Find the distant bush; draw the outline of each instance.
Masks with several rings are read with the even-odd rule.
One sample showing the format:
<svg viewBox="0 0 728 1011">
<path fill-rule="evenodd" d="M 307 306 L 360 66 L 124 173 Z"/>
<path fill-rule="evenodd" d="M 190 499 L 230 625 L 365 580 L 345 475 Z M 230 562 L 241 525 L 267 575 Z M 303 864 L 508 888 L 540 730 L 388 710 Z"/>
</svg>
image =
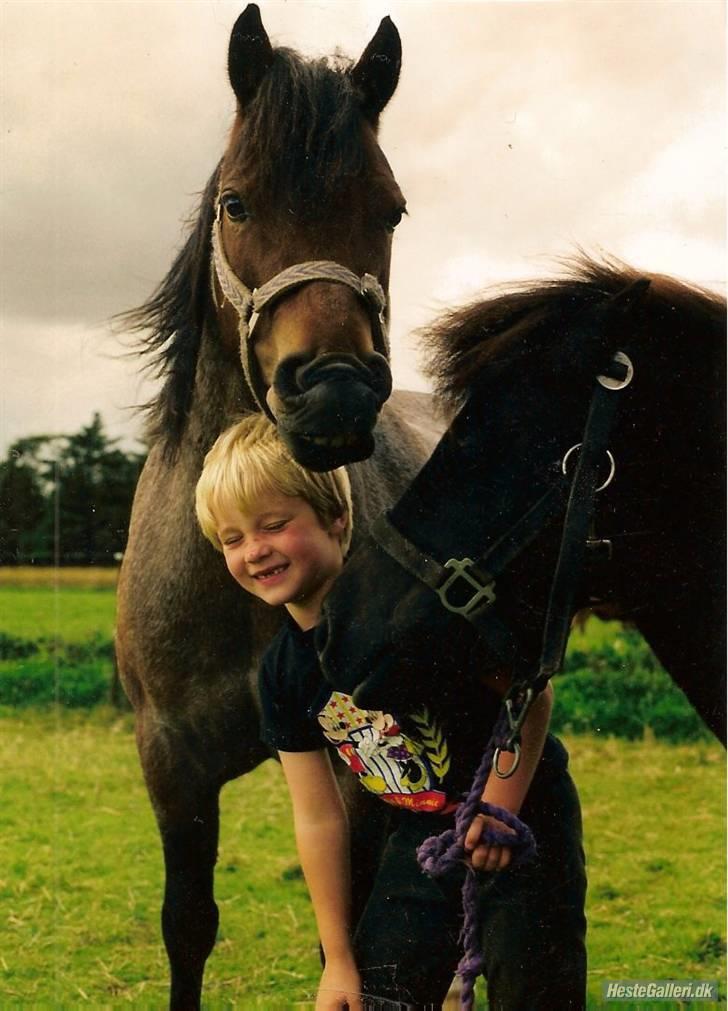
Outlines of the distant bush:
<svg viewBox="0 0 728 1011">
<path fill-rule="evenodd" d="M 38 653 L 40 647 L 38 642 L 0 632 L 0 660 L 17 659 L 24 658 Z"/>
<path fill-rule="evenodd" d="M 109 698 L 113 658 L 113 642 L 98 633 L 85 642 L 68 643 L 58 639 L 41 638 L 35 642 L 0 634 L 0 706 L 22 707 L 47 706 L 57 702 L 68 707 L 85 708 L 93 706 Z"/>
<path fill-rule="evenodd" d="M 567 657 L 564 674 L 557 678 L 552 726 L 555 732 L 582 733 L 597 732 L 627 739 L 642 738 L 647 728 L 658 738 L 671 742 L 693 741 L 711 736 L 690 703 L 661 667 L 642 637 L 634 630 L 626 628 L 616 633 L 612 641 L 595 646 L 588 651 L 574 650 Z"/>
<path fill-rule="evenodd" d="M 640 739 L 646 732 L 671 743 L 710 739 L 710 734 L 688 701 L 663 670 L 640 635 L 632 629 L 617 629 L 609 639 L 590 643 L 589 649 L 572 649 L 567 656 L 564 674 L 557 677 L 552 728 L 557 733 L 599 733 L 627 739 Z M 109 700 L 113 668 L 113 642 L 99 632 L 84 641 L 70 643 L 47 636 L 33 641 L 0 633 L 0 706 L 18 707 L 49 706 L 57 701 L 68 707 L 90 707 Z"/>
<path fill-rule="evenodd" d="M 95 664 L 86 663 L 74 666 L 59 664 L 57 668 L 49 668 L 47 660 L 34 658 L 21 664 L 3 664 L 0 670 L 0 704 L 14 707 L 45 706 L 57 702 L 68 707 L 85 708 L 93 706 L 109 698 L 109 673 Z"/>
<path fill-rule="evenodd" d="M 49 652 L 58 658 L 59 662 L 69 665 L 101 660 L 113 661 L 114 653 L 114 645 L 112 640 L 105 637 L 100 633 L 95 633 L 91 638 L 85 641 L 67 643 L 62 640 L 54 640 L 44 639 L 40 640 Z"/>
</svg>

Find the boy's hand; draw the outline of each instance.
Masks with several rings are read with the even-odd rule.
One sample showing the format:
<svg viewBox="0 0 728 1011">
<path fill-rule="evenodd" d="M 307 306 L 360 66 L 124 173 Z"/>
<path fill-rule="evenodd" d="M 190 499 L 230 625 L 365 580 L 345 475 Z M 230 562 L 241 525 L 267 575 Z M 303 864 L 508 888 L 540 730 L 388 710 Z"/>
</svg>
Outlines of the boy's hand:
<svg viewBox="0 0 728 1011">
<path fill-rule="evenodd" d="M 332 962 L 328 961 L 323 971 L 316 999 L 315 1011 L 342 1011 L 347 1008 L 351 1011 L 363 1011 L 360 978 L 353 961 L 339 962 Z"/>
<path fill-rule="evenodd" d="M 484 830 L 489 827 L 493 828 L 510 835 L 516 834 L 512 829 L 494 817 L 478 813 L 473 820 L 465 836 L 464 845 L 465 850 L 469 857 L 471 866 L 475 869 L 489 872 L 504 870 L 511 862 L 512 852 L 509 847 L 498 844 L 487 844 L 479 841 Z"/>
</svg>

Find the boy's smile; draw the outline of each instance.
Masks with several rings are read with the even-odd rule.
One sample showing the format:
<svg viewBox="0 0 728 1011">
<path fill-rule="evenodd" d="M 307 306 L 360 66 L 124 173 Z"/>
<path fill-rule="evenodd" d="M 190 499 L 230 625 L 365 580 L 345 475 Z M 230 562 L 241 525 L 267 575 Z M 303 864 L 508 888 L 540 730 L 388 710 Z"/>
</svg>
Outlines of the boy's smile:
<svg viewBox="0 0 728 1011">
<path fill-rule="evenodd" d="M 305 499 L 270 493 L 246 513 L 234 507 L 225 508 L 218 517 L 218 535 L 228 569 L 241 587 L 271 605 L 285 605 L 296 622 L 303 628 L 310 628 L 318 621 L 321 603 L 344 563 L 340 539 L 344 527 L 345 517 L 336 518 L 327 528 Z"/>
</svg>

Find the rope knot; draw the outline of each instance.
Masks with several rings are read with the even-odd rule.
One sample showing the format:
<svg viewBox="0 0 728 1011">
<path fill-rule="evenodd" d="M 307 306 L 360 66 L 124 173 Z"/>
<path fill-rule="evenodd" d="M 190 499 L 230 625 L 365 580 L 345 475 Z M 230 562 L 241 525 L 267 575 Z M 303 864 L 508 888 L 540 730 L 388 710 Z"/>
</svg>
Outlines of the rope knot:
<svg viewBox="0 0 728 1011">
<path fill-rule="evenodd" d="M 456 866 L 464 864 L 467 869 L 462 891 L 464 919 L 460 939 L 463 949 L 463 955 L 456 972 L 462 977 L 461 1011 L 471 1011 L 473 1006 L 475 981 L 484 970 L 485 962 L 480 940 L 478 883 L 476 873 L 468 861 L 469 855 L 465 850 L 464 840 L 475 816 L 482 814 L 495 819 L 512 831 L 506 831 L 489 824 L 484 828 L 480 839 L 481 843 L 507 846 L 513 851 L 512 866 L 528 861 L 535 855 L 536 845 L 531 829 L 512 812 L 481 800 L 486 781 L 491 770 L 496 743 L 502 741 L 506 727 L 505 714 L 501 713 L 475 776 L 469 793 L 457 809 L 454 828 L 448 829 L 439 835 L 427 838 L 417 849 L 417 858 L 423 871 L 432 877 L 442 876 Z"/>
</svg>

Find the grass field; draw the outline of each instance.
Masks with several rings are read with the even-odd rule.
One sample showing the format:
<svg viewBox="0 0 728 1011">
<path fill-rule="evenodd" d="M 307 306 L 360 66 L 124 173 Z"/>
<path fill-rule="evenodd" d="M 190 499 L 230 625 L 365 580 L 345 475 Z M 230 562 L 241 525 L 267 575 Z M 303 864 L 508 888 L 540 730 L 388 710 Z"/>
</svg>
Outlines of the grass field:
<svg viewBox="0 0 728 1011">
<path fill-rule="evenodd" d="M 0 631 L 10 635 L 33 639 L 43 636 L 60 638 L 67 642 L 83 641 L 95 634 L 111 637 L 113 633 L 115 610 L 115 592 L 118 570 L 114 568 L 74 568 L 0 567 Z"/>
<path fill-rule="evenodd" d="M 5 846 L 0 882 L 0 1008 L 123 1007 L 162 1008 L 166 998 L 167 969 L 157 922 L 163 875 L 157 834 L 139 771 L 129 719 L 103 709 L 90 714 L 28 713 L 3 720 L 0 753 L 4 784 L 0 820 Z M 724 753 L 716 744 L 677 746 L 579 737 L 569 742 L 573 772 L 582 796 L 590 879 L 589 907 L 590 1007 L 600 1007 L 600 982 L 609 978 L 724 978 Z M 220 938 L 208 965 L 205 1008 L 276 1009 L 303 1007 L 317 980 L 317 947 L 303 882 L 298 871 L 286 798 L 278 767 L 270 762 L 225 789 L 217 887 L 221 918 Z"/>
<path fill-rule="evenodd" d="M 5 709 L 0 724 L 0 763 L 4 771 L 0 813 L 5 857 L 0 868 L 0 1008 L 164 1007 L 168 970 L 158 927 L 163 872 L 157 832 L 141 780 L 129 717 L 109 710 L 64 711 L 56 707 L 42 711 Z M 601 980 L 616 978 L 724 978 L 724 864 L 724 751 L 710 742 L 669 747 L 648 738 L 630 743 L 584 735 L 571 740 L 572 770 L 582 795 L 590 879 L 589 907 L 590 1007 L 598 1008 Z M 216 887 L 221 913 L 221 933 L 206 976 L 205 1008 L 303 1009 L 318 980 L 317 944 L 305 890 L 296 861 L 287 802 L 277 766 L 268 762 L 245 780 L 228 785 L 223 794 L 222 835 Z M 113 635 L 116 570 L 0 569 L 0 632 L 23 638 L 81 644 Z M 592 621 L 572 634 L 570 649 L 589 651 L 612 641 L 618 626 Z"/>
<path fill-rule="evenodd" d="M 67 587 L 81 589 L 116 589 L 119 567 L 60 567 L 22 566 L 0 566 L 0 587 L 11 587 L 57 589 Z"/>
<path fill-rule="evenodd" d="M 92 592 L 82 587 L 63 587 L 57 590 L 27 587 L 17 588 L 0 587 L 0 626 L 3 632 L 26 638 L 35 638 L 41 635 L 52 637 L 58 636 L 67 642 L 83 641 L 96 631 L 110 637 L 113 632 L 115 608 L 115 592 L 111 589 L 97 589 Z"/>
</svg>

